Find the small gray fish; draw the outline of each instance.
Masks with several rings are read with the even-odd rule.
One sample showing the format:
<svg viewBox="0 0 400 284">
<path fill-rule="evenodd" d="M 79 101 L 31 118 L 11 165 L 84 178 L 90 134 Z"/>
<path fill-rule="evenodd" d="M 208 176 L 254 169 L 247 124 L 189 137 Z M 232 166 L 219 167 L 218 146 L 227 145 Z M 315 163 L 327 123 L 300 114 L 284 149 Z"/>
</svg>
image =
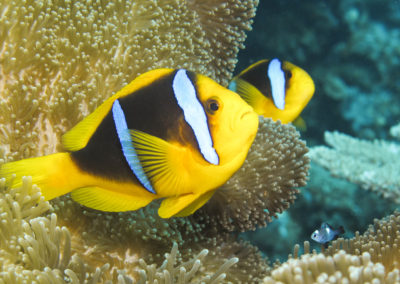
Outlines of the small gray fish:
<svg viewBox="0 0 400 284">
<path fill-rule="evenodd" d="M 343 234 L 345 232 L 343 227 L 341 225 L 339 228 L 335 229 L 327 223 L 323 221 L 320 228 L 314 231 L 311 236 L 311 239 L 319 243 L 324 245 L 333 240 L 337 239 L 339 235 Z"/>
</svg>

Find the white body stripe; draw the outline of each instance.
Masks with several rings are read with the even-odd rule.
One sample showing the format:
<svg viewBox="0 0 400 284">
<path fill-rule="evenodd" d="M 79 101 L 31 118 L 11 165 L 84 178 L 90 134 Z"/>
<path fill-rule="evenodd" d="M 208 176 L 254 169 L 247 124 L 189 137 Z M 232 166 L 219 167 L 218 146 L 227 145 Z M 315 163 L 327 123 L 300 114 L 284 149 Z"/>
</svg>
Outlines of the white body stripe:
<svg viewBox="0 0 400 284">
<path fill-rule="evenodd" d="M 270 61 L 268 68 L 268 76 L 271 86 L 271 91 L 274 104 L 277 108 L 283 110 L 285 106 L 285 92 L 286 90 L 285 85 L 286 85 L 284 72 L 282 69 L 280 60 L 275 58 Z"/>
<path fill-rule="evenodd" d="M 132 143 L 131 135 L 129 131 L 124 113 L 122 109 L 118 100 L 115 100 L 113 104 L 112 111 L 113 116 L 117 133 L 122 147 L 123 154 L 131 169 L 140 182 L 149 192 L 156 193 L 146 175 L 143 169 L 139 159 L 135 150 Z"/>
<path fill-rule="evenodd" d="M 185 120 L 192 129 L 197 140 L 201 153 L 206 160 L 212 164 L 217 165 L 219 164 L 219 158 L 213 146 L 212 138 L 207 123 L 207 116 L 202 105 L 197 98 L 195 89 L 191 81 L 183 68 L 177 71 L 173 81 L 172 87 L 177 101 L 183 112 Z"/>
<path fill-rule="evenodd" d="M 238 92 L 237 91 L 236 81 L 231 81 L 228 86 L 228 89 L 234 92 Z"/>
</svg>

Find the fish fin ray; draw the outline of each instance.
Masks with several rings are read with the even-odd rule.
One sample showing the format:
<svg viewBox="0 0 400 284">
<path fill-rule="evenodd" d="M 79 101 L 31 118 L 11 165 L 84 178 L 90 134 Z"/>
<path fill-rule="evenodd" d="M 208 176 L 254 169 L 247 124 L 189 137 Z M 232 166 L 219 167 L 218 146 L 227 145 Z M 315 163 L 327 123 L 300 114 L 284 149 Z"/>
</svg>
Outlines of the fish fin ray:
<svg viewBox="0 0 400 284">
<path fill-rule="evenodd" d="M 298 130 L 302 132 L 305 132 L 307 129 L 307 125 L 304 119 L 300 116 L 298 116 L 298 117 L 294 119 L 292 123 L 296 128 Z"/>
<path fill-rule="evenodd" d="M 214 194 L 215 190 L 212 190 L 202 194 L 189 194 L 178 196 L 170 197 L 163 200 L 159 208 L 158 213 L 162 218 L 179 217 L 184 217 L 192 214 L 206 203 Z"/>
<path fill-rule="evenodd" d="M 253 106 L 257 105 L 258 101 L 264 97 L 264 95 L 253 85 L 245 80 L 238 78 L 236 80 L 236 91 L 249 105 Z"/>
<path fill-rule="evenodd" d="M 99 187 L 83 187 L 75 190 L 71 192 L 71 196 L 73 200 L 85 206 L 90 208 L 107 212 L 116 212 L 131 211 L 139 209 L 149 204 L 154 198 L 137 197 L 132 195 L 114 191 Z"/>
<path fill-rule="evenodd" d="M 329 228 L 332 229 L 332 228 L 328 223 L 324 222 L 322 223 L 320 228 L 323 229 Z"/>
<path fill-rule="evenodd" d="M 183 160 L 185 154 L 183 149 L 162 139 L 138 130 L 130 130 L 132 144 L 145 174 L 153 186 L 157 183 L 159 185 L 157 188 L 157 194 L 164 195 L 158 190 L 161 190 L 169 195 L 179 195 L 183 193 L 177 190 L 187 188 L 185 176 L 186 169 L 179 161 Z"/>
<path fill-rule="evenodd" d="M 32 176 L 32 184 L 36 184 L 40 189 L 42 194 L 46 200 L 50 200 L 74 190 L 69 183 L 69 179 L 74 171 L 75 166 L 71 161 L 68 153 L 58 153 L 40 157 L 30 158 L 3 164 L 0 167 L 0 178 L 5 178 L 7 182 L 12 180 L 11 188 L 16 188 L 22 186 L 22 176 Z M 80 177 L 74 176 L 75 179 Z"/>
</svg>

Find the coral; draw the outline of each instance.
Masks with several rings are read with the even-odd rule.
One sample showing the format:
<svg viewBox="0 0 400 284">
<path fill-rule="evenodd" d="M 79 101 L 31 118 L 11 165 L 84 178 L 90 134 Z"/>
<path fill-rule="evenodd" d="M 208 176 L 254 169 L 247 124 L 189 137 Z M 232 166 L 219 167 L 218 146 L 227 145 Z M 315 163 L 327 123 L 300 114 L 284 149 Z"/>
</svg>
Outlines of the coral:
<svg viewBox="0 0 400 284">
<path fill-rule="evenodd" d="M 162 264 L 165 250 L 174 242 L 179 245 L 180 251 L 179 261 L 183 263 L 183 259 L 190 259 L 205 249 L 208 249 L 209 253 L 204 264 L 208 273 L 217 271 L 224 261 L 235 257 L 239 259 L 234 270 L 230 270 L 226 280 L 236 283 L 258 282 L 269 268 L 257 249 L 248 243 L 238 242 L 227 233 L 209 223 L 191 217 L 185 218 L 179 218 L 161 219 L 156 213 L 157 203 L 138 211 L 121 213 L 110 213 L 97 211 L 86 208 L 74 203 L 69 197 L 65 196 L 53 202 L 55 211 L 59 218 L 58 224 L 69 228 L 73 247 L 79 254 L 85 263 L 92 267 L 100 267 L 106 263 L 110 264 L 110 270 L 115 271 L 125 270 L 129 271 L 136 270 L 139 264 L 137 259 L 142 258 L 149 263 Z"/>
<path fill-rule="evenodd" d="M 366 252 L 370 254 L 372 262 L 381 263 L 387 271 L 391 271 L 394 269 L 400 270 L 400 212 L 394 212 L 394 213 L 380 220 L 376 219 L 374 220 L 374 224 L 369 226 L 368 230 L 362 235 L 357 232 L 354 238 L 346 239 L 341 238 L 333 242 L 324 252 L 326 254 L 332 255 L 340 250 L 344 250 L 348 253 L 359 256 Z M 399 276 L 398 275 L 400 281 L 400 274 Z"/>
<path fill-rule="evenodd" d="M 399 270 L 387 271 L 382 264 L 373 262 L 369 253 L 365 252 L 360 256 L 356 256 L 348 254 L 343 251 L 339 251 L 332 256 L 326 256 L 322 254 L 308 254 L 304 255 L 299 259 L 291 259 L 271 272 L 271 276 L 267 276 L 263 281 L 264 284 L 281 283 L 358 283 L 384 283 L 391 284 L 398 283 L 399 277 Z"/>
<path fill-rule="evenodd" d="M 140 257 L 140 249 L 135 239 L 129 241 L 129 236 L 123 236 L 120 242 L 104 235 L 96 239 L 91 246 L 83 243 L 85 238 L 90 238 L 85 233 L 77 232 L 77 228 L 71 226 L 72 230 L 64 226 L 60 227 L 55 213 L 50 213 L 46 216 L 40 216 L 51 208 L 50 204 L 44 201 L 40 194 L 40 190 L 31 184 L 30 178 L 25 178 L 22 188 L 11 189 L 7 188 L 4 179 L 0 179 L 0 224 L 1 228 L 0 251 L 1 270 L 0 275 L 0 283 L 19 283 L 36 281 L 38 283 L 96 283 L 100 281 L 107 283 L 131 283 L 136 279 L 150 283 L 157 279 L 170 283 L 175 279 L 185 283 L 191 283 L 195 279 L 207 283 L 220 283 L 225 279 L 236 283 L 258 281 L 266 274 L 268 267 L 258 254 L 258 250 L 244 243 L 238 243 L 228 236 L 209 238 L 202 242 L 195 242 L 182 251 L 178 253 L 178 245 L 174 242 L 171 252 L 165 256 L 163 264 L 157 269 L 157 263 L 146 264 L 146 259 L 153 263 L 155 258 L 148 255 Z M 236 270 L 229 269 L 232 265 L 236 265 Z M 134 244 L 136 251 L 129 250 Z M 160 258 L 160 255 L 153 255 Z"/>
<path fill-rule="evenodd" d="M 337 132 L 325 132 L 325 142 L 332 147 L 320 146 L 312 147 L 310 151 L 310 156 L 313 161 L 326 168 L 334 175 L 345 178 L 352 182 L 359 184 L 366 189 L 373 190 L 396 203 L 400 203 L 400 181 L 398 173 L 400 166 L 399 160 L 400 150 L 400 144 L 382 140 L 368 141 L 359 139 Z"/>
<path fill-rule="evenodd" d="M 391 137 L 392 136 L 396 138 L 396 139 L 400 140 L 400 123 L 396 125 L 391 127 L 390 130 Z"/>
<path fill-rule="evenodd" d="M 309 243 L 305 241 L 304 248 L 304 253 L 300 258 L 298 257 L 299 245 L 295 246 L 293 254 L 294 258 L 290 258 L 287 262 L 277 266 L 271 271 L 271 275 L 264 278 L 264 283 L 298 283 L 343 283 L 344 280 L 347 283 L 399 283 L 400 279 L 400 212 L 395 213 L 380 220 L 375 220 L 373 225 L 361 236 L 357 231 L 355 237 L 350 239 L 345 239 L 341 238 L 333 242 L 329 247 L 319 254 L 314 251 L 310 253 Z"/>
<path fill-rule="evenodd" d="M 266 226 L 266 222 L 270 222 L 273 217 L 287 209 L 295 199 L 298 192 L 297 188 L 305 185 L 309 167 L 309 159 L 306 155 L 308 150 L 305 143 L 299 138 L 299 134 L 292 125 L 283 125 L 279 122 L 274 122 L 270 119 L 261 118 L 258 132 L 244 164 L 233 176 L 228 182 L 218 189 L 212 199 L 194 216 L 200 219 L 205 219 L 215 227 L 222 227 L 229 231 L 242 231 L 253 230 L 258 226 Z"/>
<path fill-rule="evenodd" d="M 0 279 L 0 283 L 22 283 L 23 281 L 30 282 L 35 280 L 44 283 L 62 283 L 63 277 L 62 272 L 69 264 L 71 255 L 70 238 L 69 231 L 56 225 L 57 217 L 51 214 L 50 218 L 38 217 L 50 208 L 49 203 L 44 201 L 40 194 L 40 190 L 36 186 L 32 186 L 30 178 L 24 178 L 22 187 L 11 190 L 6 188 L 4 179 L 0 179 L 0 224 L 1 228 L 0 251 L 0 260 L 1 266 Z"/>
<path fill-rule="evenodd" d="M 259 258 L 254 258 L 255 254 L 253 249 L 249 248 L 244 248 L 243 244 L 233 242 L 218 246 L 212 245 L 207 249 L 203 249 L 196 256 L 185 262 L 182 261 L 182 257 L 179 258 L 180 265 L 176 267 L 174 265 L 177 257 L 177 246 L 175 243 L 170 254 L 166 254 L 164 263 L 158 268 L 154 265 L 147 265 L 145 261 L 140 261 L 140 267 L 142 268 L 139 272 L 140 276 L 139 283 L 144 283 L 145 279 L 151 283 L 156 279 L 161 283 L 220 283 L 226 281 L 229 283 L 259 283 L 270 269 Z M 238 256 L 243 260 L 240 264 L 238 257 L 231 257 L 234 255 Z M 234 267 L 229 269 L 232 265 Z"/>
<path fill-rule="evenodd" d="M 219 283 L 226 278 L 226 272 L 230 267 L 238 262 L 238 258 L 232 258 L 226 261 L 214 274 L 205 276 L 200 279 L 195 279 L 194 276 L 198 276 L 198 272 L 202 270 L 201 268 L 203 259 L 207 256 L 209 252 L 207 249 L 203 249 L 199 254 L 189 261 L 182 264 L 178 267 L 174 267 L 178 251 L 178 247 L 175 242 L 170 253 L 165 256 L 165 260 L 161 266 L 157 268 L 153 265 L 147 265 L 145 261 L 140 261 L 141 270 L 139 271 L 140 277 L 138 283 L 189 283 L 193 281 L 204 283 Z"/>
<path fill-rule="evenodd" d="M 13 160 L 52 153 L 60 146 L 60 136 L 93 110 L 103 101 L 140 74 L 151 69 L 162 67 L 185 68 L 210 76 L 225 85 L 236 63 L 236 55 L 245 38 L 245 31 L 249 29 L 259 0 L 193 1 L 174 0 L 170 1 L 82 1 L 2 1 L 0 3 L 0 114 L 0 140 L 2 159 Z"/>
</svg>

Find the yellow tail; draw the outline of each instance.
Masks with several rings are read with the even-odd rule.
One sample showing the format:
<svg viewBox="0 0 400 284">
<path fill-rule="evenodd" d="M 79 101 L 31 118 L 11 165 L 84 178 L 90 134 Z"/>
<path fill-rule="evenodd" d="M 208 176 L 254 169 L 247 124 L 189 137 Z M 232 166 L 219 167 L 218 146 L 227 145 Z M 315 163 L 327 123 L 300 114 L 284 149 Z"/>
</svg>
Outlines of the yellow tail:
<svg viewBox="0 0 400 284">
<path fill-rule="evenodd" d="M 22 176 L 32 176 L 32 183 L 38 185 L 41 189 L 42 194 L 47 201 L 57 197 L 68 193 L 79 186 L 76 182 L 79 175 L 79 171 L 71 159 L 69 153 L 57 153 L 51 155 L 21 160 L 0 165 L 0 178 L 5 178 L 10 181 L 15 174 L 11 187 L 14 188 L 22 186 Z"/>
</svg>

